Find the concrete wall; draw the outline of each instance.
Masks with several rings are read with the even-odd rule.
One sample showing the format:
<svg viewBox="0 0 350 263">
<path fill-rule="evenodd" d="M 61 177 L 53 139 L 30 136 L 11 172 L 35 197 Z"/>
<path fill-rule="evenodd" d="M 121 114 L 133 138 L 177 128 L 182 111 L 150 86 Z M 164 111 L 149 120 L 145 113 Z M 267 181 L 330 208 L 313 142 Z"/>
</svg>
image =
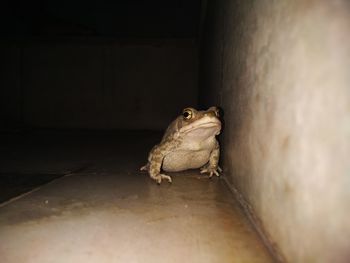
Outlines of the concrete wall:
<svg viewBox="0 0 350 263">
<path fill-rule="evenodd" d="M 234 1 L 208 1 L 204 34 L 202 39 L 200 87 L 204 89 L 200 100 L 205 106 L 216 104 L 224 109 L 225 126 L 221 142 L 223 148 L 222 161 L 225 176 L 231 186 L 237 189 L 245 201 L 245 205 L 254 212 L 268 236 L 288 262 L 350 262 L 350 256 L 350 33 L 350 6 L 347 0 L 330 1 L 326 0 L 312 1 L 295 0 L 275 1 L 270 0 L 254 1 L 250 0 Z"/>
<path fill-rule="evenodd" d="M 1 91 L 1 103 L 0 114 L 2 126 L 15 126 L 54 128 L 107 129 L 163 129 L 171 120 L 184 107 L 197 104 L 197 53 L 195 43 L 191 40 L 182 40 L 122 41 L 92 39 L 84 40 L 72 40 L 23 41 L 15 43 L 1 44 L 0 51 L 3 58 L 0 62 L 2 69 L 0 81 Z"/>
</svg>

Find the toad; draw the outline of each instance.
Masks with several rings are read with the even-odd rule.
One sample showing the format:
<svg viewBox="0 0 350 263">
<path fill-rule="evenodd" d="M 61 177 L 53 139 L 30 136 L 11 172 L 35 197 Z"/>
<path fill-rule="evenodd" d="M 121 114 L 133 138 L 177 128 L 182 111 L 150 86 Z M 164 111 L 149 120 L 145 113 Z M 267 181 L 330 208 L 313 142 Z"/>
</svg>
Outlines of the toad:
<svg viewBox="0 0 350 263">
<path fill-rule="evenodd" d="M 220 147 L 216 137 L 221 131 L 221 122 L 219 118 L 219 109 L 216 107 L 211 107 L 205 111 L 198 111 L 193 108 L 185 108 L 180 116 L 179 116 L 169 125 L 164 134 L 160 143 L 154 146 L 150 152 L 148 158 L 148 163 L 139 169 L 149 173 L 150 177 L 160 184 L 163 179 L 171 183 L 172 181 L 171 177 L 161 172 L 176 172 L 191 169 L 195 169 L 200 168 L 200 173 L 208 173 L 210 178 L 214 175 L 219 176 L 219 172 L 222 171 L 218 164 L 220 152 Z"/>
</svg>

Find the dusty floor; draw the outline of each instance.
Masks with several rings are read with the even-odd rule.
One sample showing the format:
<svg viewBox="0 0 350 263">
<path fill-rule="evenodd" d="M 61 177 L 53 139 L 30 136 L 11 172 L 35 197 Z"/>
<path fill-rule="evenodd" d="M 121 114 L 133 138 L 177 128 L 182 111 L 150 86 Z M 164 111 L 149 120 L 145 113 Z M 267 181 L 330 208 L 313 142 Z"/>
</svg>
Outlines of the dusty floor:
<svg viewBox="0 0 350 263">
<path fill-rule="evenodd" d="M 1 161 L 0 172 L 3 176 L 7 174 L 23 178 L 26 174 L 51 175 L 63 176 L 18 198 L 2 203 L 0 207 L 0 254 L 2 263 L 33 262 L 37 263 L 46 262 L 168 262 L 274 262 L 256 234 L 243 215 L 223 180 L 216 178 L 211 180 L 195 171 L 173 174 L 173 185 L 165 183 L 159 186 L 149 179 L 147 175 L 137 170 L 146 161 L 148 149 L 161 137 L 159 133 L 142 132 L 91 134 L 47 133 L 37 132 L 28 134 L 3 134 L 0 139 Z"/>
</svg>

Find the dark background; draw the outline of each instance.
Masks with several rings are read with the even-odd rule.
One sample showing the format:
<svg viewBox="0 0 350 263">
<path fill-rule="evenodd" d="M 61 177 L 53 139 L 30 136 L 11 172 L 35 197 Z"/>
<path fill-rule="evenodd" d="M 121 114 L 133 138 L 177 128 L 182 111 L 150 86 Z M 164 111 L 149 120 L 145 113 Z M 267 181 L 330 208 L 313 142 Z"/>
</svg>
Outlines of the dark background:
<svg viewBox="0 0 350 263">
<path fill-rule="evenodd" d="M 116 149 L 123 147 L 127 150 L 128 146 L 116 144 L 113 140 L 141 136 L 143 130 L 164 130 L 169 124 L 184 108 L 189 106 L 196 107 L 198 103 L 198 86 L 197 82 L 198 62 L 198 41 L 201 4 L 199 0 L 100 1 L 96 0 L 74 1 L 69 0 L 33 1 L 14 1 L 1 2 L 0 13 L 0 186 L 2 190 L 1 202 L 53 179 L 89 166 L 99 158 L 106 159 L 111 158 Z M 145 157 L 151 145 L 145 145 Z M 162 133 L 155 133 L 160 137 Z"/>
<path fill-rule="evenodd" d="M 133 129 L 162 130 L 185 107 L 198 105 L 198 86 L 197 82 L 198 64 L 198 41 L 201 7 L 201 1 L 197 0 L 187 1 L 183 0 L 163 1 L 159 0 L 141 1 L 80 1 L 9 1 L 1 7 L 0 80 L 0 120 L 2 130 L 38 128 L 53 129 Z"/>
<path fill-rule="evenodd" d="M 20 0 L 22 1 L 9 1 L 2 4 L 1 11 L 1 32 L 3 36 L 14 36 L 18 37 L 39 36 L 87 36 L 134 37 L 195 37 L 197 33 L 200 10 L 200 0 L 155 0 L 143 1 L 139 0 L 119 1 L 105 1 L 91 0 L 81 1 L 59 0 L 45 1 L 41 0 L 31 1 Z"/>
</svg>

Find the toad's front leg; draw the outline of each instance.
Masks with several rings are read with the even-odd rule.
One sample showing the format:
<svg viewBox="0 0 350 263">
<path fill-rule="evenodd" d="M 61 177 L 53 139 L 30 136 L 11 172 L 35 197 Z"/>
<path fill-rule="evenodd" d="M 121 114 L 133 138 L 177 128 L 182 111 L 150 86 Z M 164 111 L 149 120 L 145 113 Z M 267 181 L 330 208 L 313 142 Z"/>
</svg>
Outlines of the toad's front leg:
<svg viewBox="0 0 350 263">
<path fill-rule="evenodd" d="M 160 173 L 163 160 L 165 156 L 162 147 L 160 147 L 155 149 L 154 149 L 151 155 L 151 157 L 149 161 L 149 166 L 148 170 L 150 177 L 156 181 L 159 185 L 161 183 L 162 179 L 164 179 L 168 180 L 169 183 L 172 183 L 172 180 L 170 176 L 163 174 Z"/>
<path fill-rule="evenodd" d="M 210 178 L 215 174 L 217 176 L 221 175 L 218 173 L 222 172 L 222 170 L 218 165 L 220 154 L 220 147 L 218 142 L 216 142 L 216 146 L 215 147 L 211 153 L 209 158 L 209 162 L 203 167 L 200 169 L 200 173 L 208 173 Z"/>
</svg>

